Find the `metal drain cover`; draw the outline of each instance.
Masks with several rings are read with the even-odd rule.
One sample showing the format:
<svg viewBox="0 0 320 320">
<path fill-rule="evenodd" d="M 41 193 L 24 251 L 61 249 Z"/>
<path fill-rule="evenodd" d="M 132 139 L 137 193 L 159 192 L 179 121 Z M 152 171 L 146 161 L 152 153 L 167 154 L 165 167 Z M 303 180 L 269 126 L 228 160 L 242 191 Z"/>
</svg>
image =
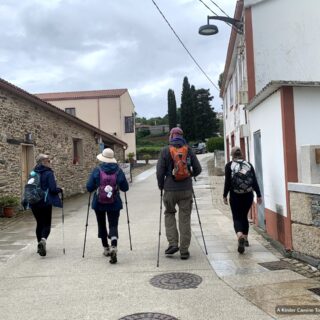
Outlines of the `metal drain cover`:
<svg viewBox="0 0 320 320">
<path fill-rule="evenodd" d="M 276 261 L 260 263 L 258 264 L 265 268 L 269 270 L 283 270 L 287 269 L 292 270 L 292 265 L 289 263 L 285 261 L 279 260 L 281 261 Z"/>
<path fill-rule="evenodd" d="M 188 273 L 168 273 L 164 274 L 161 274 L 154 277 L 150 280 L 151 285 L 164 289 L 173 290 L 186 289 L 193 288 L 197 288 L 200 283 L 202 282 L 202 278 L 199 276 L 194 274 Z"/>
<path fill-rule="evenodd" d="M 135 314 L 129 315 L 121 318 L 118 320 L 146 320 L 150 319 L 157 320 L 179 320 L 176 318 L 165 314 L 155 313 L 137 313 Z"/>
<path fill-rule="evenodd" d="M 307 289 L 310 291 L 319 296 L 320 296 L 320 287 L 316 288 Z"/>
</svg>

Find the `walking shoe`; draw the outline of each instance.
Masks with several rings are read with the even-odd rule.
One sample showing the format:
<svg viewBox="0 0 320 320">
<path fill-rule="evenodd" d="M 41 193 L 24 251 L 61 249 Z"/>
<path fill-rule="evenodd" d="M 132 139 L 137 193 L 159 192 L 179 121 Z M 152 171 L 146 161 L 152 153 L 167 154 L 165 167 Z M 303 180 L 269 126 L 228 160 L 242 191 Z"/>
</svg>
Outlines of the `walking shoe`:
<svg viewBox="0 0 320 320">
<path fill-rule="evenodd" d="M 180 257 L 182 260 L 186 260 L 189 259 L 190 255 L 190 254 L 187 250 L 186 252 L 182 252 L 180 253 Z"/>
<path fill-rule="evenodd" d="M 110 255 L 110 247 L 108 246 L 109 247 L 104 247 L 104 250 L 103 255 L 107 257 L 111 256 Z"/>
<path fill-rule="evenodd" d="M 38 252 L 40 256 L 46 256 L 46 239 L 44 238 L 42 238 L 38 244 Z"/>
<path fill-rule="evenodd" d="M 177 246 L 176 246 L 171 245 L 165 250 L 165 254 L 170 255 L 175 253 L 180 250 L 179 249 Z"/>
<path fill-rule="evenodd" d="M 246 238 L 244 243 L 245 245 L 245 247 L 249 247 L 249 242 Z"/>
<path fill-rule="evenodd" d="M 117 262 L 117 248 L 115 247 L 111 247 L 110 256 L 110 261 L 108 261 L 112 264 L 118 263 Z"/>
<path fill-rule="evenodd" d="M 245 250 L 245 239 L 242 237 L 241 236 L 238 240 L 238 252 L 241 254 L 243 254 Z"/>
</svg>

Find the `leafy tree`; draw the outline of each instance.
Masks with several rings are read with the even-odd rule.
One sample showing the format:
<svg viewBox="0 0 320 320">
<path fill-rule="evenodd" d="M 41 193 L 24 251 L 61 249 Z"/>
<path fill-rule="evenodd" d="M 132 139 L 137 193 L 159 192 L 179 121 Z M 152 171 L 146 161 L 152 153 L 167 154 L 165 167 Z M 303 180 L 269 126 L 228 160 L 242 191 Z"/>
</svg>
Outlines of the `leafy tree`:
<svg viewBox="0 0 320 320">
<path fill-rule="evenodd" d="M 173 90 L 169 88 L 168 93 L 168 114 L 169 128 L 171 129 L 177 126 L 177 111 L 175 95 Z"/>
<path fill-rule="evenodd" d="M 218 129 L 218 125 L 216 117 L 216 114 L 210 104 L 210 103 L 213 98 L 210 94 L 209 89 L 198 89 L 195 93 L 195 119 L 194 117 L 196 131 L 195 132 L 195 139 L 199 140 L 203 140 L 210 137 L 215 136 Z"/>
</svg>

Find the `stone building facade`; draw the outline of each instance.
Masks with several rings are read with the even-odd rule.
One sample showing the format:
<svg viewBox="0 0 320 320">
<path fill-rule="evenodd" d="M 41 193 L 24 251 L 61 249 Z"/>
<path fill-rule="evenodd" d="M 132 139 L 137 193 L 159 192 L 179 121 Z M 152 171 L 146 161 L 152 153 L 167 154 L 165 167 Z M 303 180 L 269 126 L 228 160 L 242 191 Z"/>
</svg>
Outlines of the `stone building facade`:
<svg viewBox="0 0 320 320">
<path fill-rule="evenodd" d="M 40 153 L 50 154 L 52 166 L 59 186 L 64 188 L 66 197 L 85 192 L 85 185 L 91 171 L 98 163 L 96 156 L 105 145 L 114 149 L 117 160 L 124 161 L 124 154 L 127 144 L 119 139 L 73 116 L 13 85 L 0 78 L 0 195 L 15 195 L 20 197 L 30 171 L 35 166 L 35 157 Z"/>
</svg>

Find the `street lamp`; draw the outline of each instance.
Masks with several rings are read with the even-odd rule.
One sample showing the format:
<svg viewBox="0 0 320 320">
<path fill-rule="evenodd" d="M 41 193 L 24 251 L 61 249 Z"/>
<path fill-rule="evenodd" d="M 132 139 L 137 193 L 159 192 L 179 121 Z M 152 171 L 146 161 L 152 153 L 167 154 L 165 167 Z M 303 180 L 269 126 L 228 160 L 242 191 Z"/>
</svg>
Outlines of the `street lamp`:
<svg viewBox="0 0 320 320">
<path fill-rule="evenodd" d="M 220 16 L 207 16 L 207 24 L 199 28 L 199 34 L 207 36 L 217 34 L 218 32 L 218 27 L 215 25 L 209 24 L 209 20 L 220 20 L 232 25 L 233 26 L 235 27 L 237 33 L 242 34 L 243 34 L 243 22 L 242 22 L 239 20 L 228 17 Z"/>
</svg>

